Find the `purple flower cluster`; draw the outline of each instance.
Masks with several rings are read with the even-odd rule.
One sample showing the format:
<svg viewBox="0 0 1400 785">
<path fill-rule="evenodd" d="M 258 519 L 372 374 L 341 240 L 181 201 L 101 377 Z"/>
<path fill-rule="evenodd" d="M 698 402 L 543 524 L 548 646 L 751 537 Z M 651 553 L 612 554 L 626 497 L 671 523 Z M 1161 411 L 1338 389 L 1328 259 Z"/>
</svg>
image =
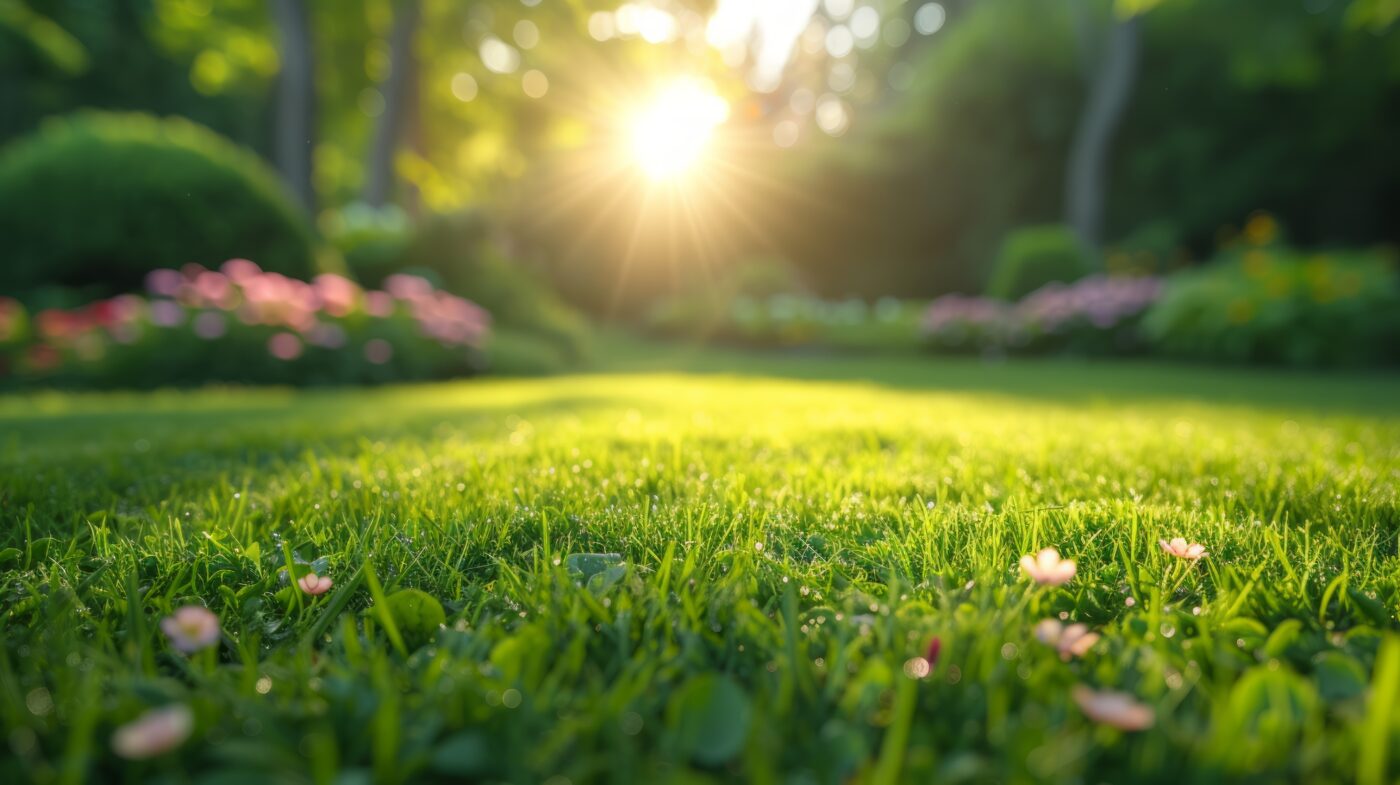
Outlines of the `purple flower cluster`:
<svg viewBox="0 0 1400 785">
<path fill-rule="evenodd" d="M 1037 337 L 1059 335 L 1074 331 L 1109 332 L 1132 323 L 1158 299 L 1162 290 L 1162 280 L 1151 277 L 1110 277 L 1095 275 L 1070 284 L 1050 283 L 1013 304 L 989 298 L 949 295 L 936 299 L 925 312 L 921 324 L 924 335 L 936 344 L 952 347 L 989 348 L 1032 344 Z"/>
<path fill-rule="evenodd" d="M 1015 306 L 1015 315 L 1029 326 L 1052 332 L 1056 331 L 1069 324 L 1085 322 L 1098 329 L 1110 329 L 1127 320 L 1137 317 L 1157 300 L 1162 290 L 1162 281 L 1154 277 L 1110 277 L 1097 275 L 1085 278 L 1071 285 L 1051 283 L 1028 295 Z"/>
</svg>

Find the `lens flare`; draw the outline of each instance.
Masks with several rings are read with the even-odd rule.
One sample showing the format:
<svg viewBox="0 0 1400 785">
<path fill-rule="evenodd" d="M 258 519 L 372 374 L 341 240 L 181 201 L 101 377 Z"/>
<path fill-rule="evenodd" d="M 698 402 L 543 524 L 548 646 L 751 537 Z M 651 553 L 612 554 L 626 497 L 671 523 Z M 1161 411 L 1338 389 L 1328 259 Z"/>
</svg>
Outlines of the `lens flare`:
<svg viewBox="0 0 1400 785">
<path fill-rule="evenodd" d="M 636 114 L 631 123 L 630 144 L 631 154 L 643 171 L 655 181 L 674 178 L 694 168 L 702 157 L 715 129 L 727 119 L 729 111 L 728 103 L 699 81 L 686 80 L 674 83 L 658 94 L 651 104 Z"/>
</svg>

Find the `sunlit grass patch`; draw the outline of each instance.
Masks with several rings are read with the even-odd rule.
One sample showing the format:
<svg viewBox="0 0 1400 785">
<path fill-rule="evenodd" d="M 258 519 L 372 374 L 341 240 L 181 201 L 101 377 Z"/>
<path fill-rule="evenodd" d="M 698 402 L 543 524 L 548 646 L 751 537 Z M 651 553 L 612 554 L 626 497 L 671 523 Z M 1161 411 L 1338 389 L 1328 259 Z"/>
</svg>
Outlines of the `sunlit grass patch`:
<svg viewBox="0 0 1400 785">
<path fill-rule="evenodd" d="M 767 360 L 769 373 L 853 379 L 827 381 L 648 373 L 312 393 L 212 391 L 191 396 L 64 396 L 0 401 L 0 487 L 5 767 L 37 781 L 227 775 L 296 782 L 567 781 L 1180 781 L 1184 778 L 1386 782 L 1400 771 L 1390 700 L 1400 686 L 1400 638 L 1396 637 L 1400 416 L 1389 378 L 1335 380 L 1048 365 L 995 367 Z M 219 617 L 219 639 L 183 654 L 161 623 L 184 605 L 205 606 Z M 1019 562 L 1050 547 L 1076 567 L 1040 585 Z M 1226 390 L 1232 382 L 1268 403 L 1253 408 Z"/>
</svg>

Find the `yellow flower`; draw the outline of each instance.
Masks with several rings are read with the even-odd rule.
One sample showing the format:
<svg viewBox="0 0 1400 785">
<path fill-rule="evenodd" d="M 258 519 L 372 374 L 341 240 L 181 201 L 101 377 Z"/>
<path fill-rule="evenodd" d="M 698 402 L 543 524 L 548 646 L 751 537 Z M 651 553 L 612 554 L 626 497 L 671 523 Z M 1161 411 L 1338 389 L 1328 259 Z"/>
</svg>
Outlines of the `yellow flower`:
<svg viewBox="0 0 1400 785">
<path fill-rule="evenodd" d="M 1269 213 L 1262 211 L 1256 211 L 1249 218 L 1244 228 L 1244 235 L 1250 243 L 1257 246 L 1268 245 L 1277 239 L 1279 228 L 1277 222 Z"/>
<path fill-rule="evenodd" d="M 1242 324 L 1250 322 L 1255 314 L 1255 309 L 1253 303 L 1246 299 L 1242 298 L 1237 298 L 1231 302 L 1227 308 L 1226 314 L 1229 321 L 1233 324 Z"/>
<path fill-rule="evenodd" d="M 1269 267 L 1271 259 L 1267 252 L 1257 249 L 1251 249 L 1244 254 L 1243 261 L 1243 267 L 1247 275 L 1254 277 L 1259 277 L 1263 275 Z"/>
</svg>

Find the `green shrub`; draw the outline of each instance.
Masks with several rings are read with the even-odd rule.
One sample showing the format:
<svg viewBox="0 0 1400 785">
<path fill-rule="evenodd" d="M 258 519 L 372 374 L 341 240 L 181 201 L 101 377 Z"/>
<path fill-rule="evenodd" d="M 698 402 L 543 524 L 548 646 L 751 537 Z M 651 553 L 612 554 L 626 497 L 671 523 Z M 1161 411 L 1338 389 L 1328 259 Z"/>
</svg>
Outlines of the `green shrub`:
<svg viewBox="0 0 1400 785">
<path fill-rule="evenodd" d="M 328 241 L 343 257 L 347 271 L 362 284 L 376 286 L 392 274 L 404 271 L 404 255 L 413 237 L 411 221 L 403 209 L 393 205 L 377 208 L 361 203 L 354 203 L 343 208 L 326 212 L 321 220 L 322 230 Z"/>
<path fill-rule="evenodd" d="M 486 369 L 494 375 L 511 376 L 539 376 L 562 372 L 574 364 L 577 358 L 565 353 L 557 343 L 539 335 L 511 328 L 493 330 L 491 342 L 486 349 Z"/>
<path fill-rule="evenodd" d="M 0 237 L 5 237 L 6 261 L 0 268 L 0 290 L 22 294 L 46 287 L 72 287 L 94 297 L 137 289 L 150 270 L 193 263 L 214 265 L 230 258 L 255 258 L 265 269 L 305 279 L 315 271 L 313 234 L 273 173 L 251 153 L 188 121 L 135 114 L 86 113 L 49 122 L 39 131 L 0 152 Z"/>
<path fill-rule="evenodd" d="M 1018 229 L 1007 236 L 997 257 L 986 290 L 987 296 L 1010 301 L 1019 299 L 1050 283 L 1072 283 L 1088 274 L 1089 264 L 1086 256 L 1076 237 L 1068 227 L 1052 224 Z"/>
<path fill-rule="evenodd" d="M 576 359 L 586 354 L 587 334 L 583 320 L 559 299 L 543 280 L 521 264 L 506 257 L 492 241 L 488 219 L 481 211 L 467 210 L 427 218 L 399 258 L 404 269 L 429 278 L 446 290 L 469 297 L 491 312 L 496 324 L 540 336 L 553 343 L 565 357 Z"/>
<path fill-rule="evenodd" d="M 1379 253 L 1307 254 L 1285 248 L 1252 247 L 1231 251 L 1210 265 L 1171 277 L 1164 295 L 1145 317 L 1142 329 L 1162 354 L 1190 359 L 1279 363 L 1301 366 L 1366 366 L 1393 363 L 1400 358 L 1400 283 L 1392 260 Z"/>
</svg>

